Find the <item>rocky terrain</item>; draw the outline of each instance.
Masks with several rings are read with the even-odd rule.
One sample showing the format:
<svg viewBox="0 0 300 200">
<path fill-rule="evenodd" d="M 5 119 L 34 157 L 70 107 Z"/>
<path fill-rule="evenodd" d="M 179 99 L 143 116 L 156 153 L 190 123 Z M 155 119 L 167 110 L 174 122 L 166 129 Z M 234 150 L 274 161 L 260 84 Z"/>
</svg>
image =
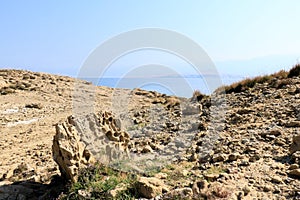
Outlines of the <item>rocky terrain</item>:
<svg viewBox="0 0 300 200">
<path fill-rule="evenodd" d="M 119 182 L 95 199 L 118 198 L 117 193 L 123 191 L 128 195 L 129 187 L 135 191 L 131 198 L 162 199 L 300 199 L 300 73 L 292 76 L 287 72 L 281 76 L 269 76 L 247 85 L 244 83 L 231 88 L 224 88 L 226 94 L 220 89 L 209 97 L 196 92 L 192 98 L 180 98 L 138 89 L 132 90 L 97 87 L 85 81 L 60 76 L 16 70 L 0 70 L 0 147 L 1 151 L 0 164 L 0 199 L 61 199 L 65 198 L 76 199 L 93 199 L 95 187 L 82 185 L 76 189 L 72 184 L 81 183 L 82 179 L 83 169 L 94 169 L 93 165 L 102 165 L 117 171 L 101 173 L 101 180 L 93 180 L 99 184 L 116 178 Z M 119 177 L 127 177 L 135 175 L 134 184 L 130 184 Z"/>
</svg>

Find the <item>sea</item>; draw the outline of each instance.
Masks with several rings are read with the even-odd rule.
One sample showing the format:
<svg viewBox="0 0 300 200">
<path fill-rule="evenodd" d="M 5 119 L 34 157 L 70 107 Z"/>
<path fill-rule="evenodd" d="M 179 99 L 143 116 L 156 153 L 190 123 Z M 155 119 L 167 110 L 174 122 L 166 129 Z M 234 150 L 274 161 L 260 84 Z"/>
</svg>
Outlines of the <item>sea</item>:
<svg viewBox="0 0 300 200">
<path fill-rule="evenodd" d="M 160 93 L 182 97 L 186 97 L 187 98 L 191 97 L 194 91 L 197 90 L 204 94 L 210 95 L 215 89 L 224 85 L 228 85 L 241 80 L 245 78 L 241 76 L 232 76 L 228 75 L 218 76 L 207 76 L 203 77 L 190 75 L 191 76 L 177 77 L 141 77 L 127 78 L 111 77 L 107 77 L 96 79 L 85 79 L 85 80 L 93 82 L 93 84 L 100 86 L 105 86 L 115 88 L 123 88 L 130 89 L 139 88 L 150 91 L 156 91 Z"/>
</svg>

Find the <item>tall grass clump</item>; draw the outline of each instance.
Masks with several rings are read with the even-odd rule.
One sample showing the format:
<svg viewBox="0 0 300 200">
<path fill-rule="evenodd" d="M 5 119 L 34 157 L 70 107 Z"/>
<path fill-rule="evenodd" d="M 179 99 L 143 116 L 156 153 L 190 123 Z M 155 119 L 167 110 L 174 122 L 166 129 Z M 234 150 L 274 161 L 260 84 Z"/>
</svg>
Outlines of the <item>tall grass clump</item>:
<svg viewBox="0 0 300 200">
<path fill-rule="evenodd" d="M 289 78 L 300 76 L 300 64 L 296 64 L 289 72 L 288 77 Z"/>
</svg>

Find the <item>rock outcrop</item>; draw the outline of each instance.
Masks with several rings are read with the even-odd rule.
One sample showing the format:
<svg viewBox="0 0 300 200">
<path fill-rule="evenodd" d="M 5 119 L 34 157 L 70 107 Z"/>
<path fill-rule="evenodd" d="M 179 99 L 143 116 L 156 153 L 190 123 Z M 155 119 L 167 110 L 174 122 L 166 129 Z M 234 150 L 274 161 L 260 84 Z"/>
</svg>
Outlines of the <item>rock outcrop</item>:
<svg viewBox="0 0 300 200">
<path fill-rule="evenodd" d="M 81 141 L 78 133 L 74 126 L 70 123 L 70 119 L 67 121 L 56 125 L 56 135 L 54 136 L 52 150 L 53 148 L 53 157 L 55 161 L 58 165 L 62 176 L 66 179 L 71 181 L 76 182 L 79 174 L 79 169 L 85 167 L 90 164 L 94 161 L 93 157 L 87 149 L 85 144 Z"/>
<path fill-rule="evenodd" d="M 65 178 L 74 182 L 77 180 L 79 169 L 87 166 L 95 162 L 95 159 L 102 163 L 107 164 L 111 162 L 125 157 L 129 157 L 128 151 L 129 135 L 125 132 L 120 130 L 120 122 L 114 118 L 112 114 L 108 112 L 102 112 L 97 115 L 93 113 L 82 116 L 71 116 L 64 122 L 56 125 L 56 135 L 54 136 L 52 150 L 53 148 L 53 157 L 55 161 L 59 166 L 61 173 Z"/>
</svg>

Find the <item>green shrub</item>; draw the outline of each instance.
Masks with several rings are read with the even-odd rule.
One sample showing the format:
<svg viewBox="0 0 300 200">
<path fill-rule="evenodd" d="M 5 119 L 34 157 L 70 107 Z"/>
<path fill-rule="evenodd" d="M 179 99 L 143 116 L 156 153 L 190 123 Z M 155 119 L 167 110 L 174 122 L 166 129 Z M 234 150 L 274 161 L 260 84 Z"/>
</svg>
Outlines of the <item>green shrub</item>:
<svg viewBox="0 0 300 200">
<path fill-rule="evenodd" d="M 117 195 L 116 199 L 133 199 L 138 195 L 134 187 L 136 180 L 136 176 L 132 174 L 129 174 L 115 170 L 101 164 L 97 164 L 95 165 L 81 170 L 77 182 L 72 184 L 68 187 L 68 191 L 61 197 L 61 200 L 76 200 L 80 199 L 78 192 L 80 190 L 88 191 L 91 196 L 89 199 L 112 199 L 108 197 L 108 192 L 116 188 L 120 184 L 125 184 L 127 188 L 123 191 L 120 191 Z"/>
</svg>

